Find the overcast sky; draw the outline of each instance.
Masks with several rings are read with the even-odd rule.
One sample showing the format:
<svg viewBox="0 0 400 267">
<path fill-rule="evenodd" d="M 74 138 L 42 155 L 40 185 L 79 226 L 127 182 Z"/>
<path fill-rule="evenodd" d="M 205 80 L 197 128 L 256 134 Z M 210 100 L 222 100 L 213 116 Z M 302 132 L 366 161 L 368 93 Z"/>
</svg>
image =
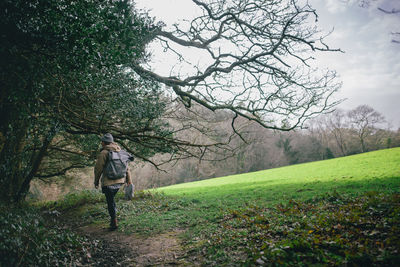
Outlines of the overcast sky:
<svg viewBox="0 0 400 267">
<path fill-rule="evenodd" d="M 358 3 L 340 0 L 309 0 L 313 7 L 317 9 L 319 16 L 319 24 L 323 30 L 335 29 L 327 41 L 331 46 L 341 48 L 345 53 L 338 53 L 327 55 L 326 53 L 320 58 L 321 64 L 327 65 L 338 72 L 344 84 L 336 97 L 348 98 L 340 107 L 344 109 L 351 109 L 362 104 L 369 105 L 386 117 L 389 122 L 390 120 L 395 128 L 400 127 L 400 45 L 392 42 L 393 37 L 390 33 L 395 31 L 400 32 L 400 15 L 388 15 L 378 10 L 377 6 L 388 8 L 395 8 L 400 9 L 400 0 L 382 1 L 374 1 L 369 8 L 361 8 Z"/>
<path fill-rule="evenodd" d="M 322 53 L 317 59 L 321 67 L 328 67 L 337 71 L 343 84 L 335 98 L 346 99 L 339 107 L 346 110 L 352 109 L 362 104 L 367 104 L 383 115 L 397 129 L 400 125 L 400 44 L 392 42 L 393 36 L 391 32 L 400 32 L 400 14 L 394 15 L 385 14 L 377 9 L 378 6 L 388 9 L 396 8 L 400 10 L 400 0 L 381 0 L 373 1 L 369 7 L 360 7 L 358 1 L 352 0 L 309 0 L 310 4 L 316 9 L 319 16 L 318 25 L 322 30 L 327 32 L 334 29 L 333 33 L 326 40 L 330 47 L 343 49 L 344 53 Z M 137 8 L 144 8 L 150 10 L 150 14 L 170 25 L 180 19 L 187 18 L 195 15 L 197 11 L 190 0 L 137 0 Z"/>
</svg>

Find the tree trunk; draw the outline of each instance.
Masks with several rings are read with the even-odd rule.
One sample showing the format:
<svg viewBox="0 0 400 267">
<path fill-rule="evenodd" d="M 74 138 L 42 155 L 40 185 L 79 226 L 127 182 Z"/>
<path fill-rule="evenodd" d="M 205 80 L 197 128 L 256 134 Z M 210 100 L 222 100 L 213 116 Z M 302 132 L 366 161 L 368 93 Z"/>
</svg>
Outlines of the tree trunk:
<svg viewBox="0 0 400 267">
<path fill-rule="evenodd" d="M 3 146 L 0 153 L 0 200 L 7 203 L 14 202 L 19 202 L 23 200 L 28 192 L 30 183 L 37 172 L 46 153 L 48 147 L 55 134 L 55 131 L 42 131 L 46 136 L 40 134 L 31 130 L 31 123 L 27 120 L 15 118 L 19 115 L 10 115 L 6 127 L 2 127 L 5 136 Z M 40 147 L 40 149 L 28 143 L 27 138 L 30 135 L 32 141 L 32 135 L 35 135 L 35 140 L 42 140 Z"/>
<path fill-rule="evenodd" d="M 55 134 L 51 133 L 51 135 L 45 138 L 42 146 L 37 154 L 31 167 L 31 169 L 29 173 L 26 177 L 23 178 L 23 181 L 17 192 L 14 196 L 14 201 L 17 202 L 24 200 L 28 192 L 30 187 L 30 183 L 37 172 L 49 146 Z"/>
<path fill-rule="evenodd" d="M 23 152 L 25 139 L 28 127 L 28 124 L 25 122 L 18 121 L 18 123 L 7 123 L 11 120 L 6 120 L 7 126 L 2 128 L 6 128 L 5 135 L 4 133 L 5 138 L 3 146 L 0 155 L 0 199 L 6 202 L 11 202 L 15 193 L 15 189 L 21 183 L 23 175 L 23 165 L 25 153 Z"/>
</svg>

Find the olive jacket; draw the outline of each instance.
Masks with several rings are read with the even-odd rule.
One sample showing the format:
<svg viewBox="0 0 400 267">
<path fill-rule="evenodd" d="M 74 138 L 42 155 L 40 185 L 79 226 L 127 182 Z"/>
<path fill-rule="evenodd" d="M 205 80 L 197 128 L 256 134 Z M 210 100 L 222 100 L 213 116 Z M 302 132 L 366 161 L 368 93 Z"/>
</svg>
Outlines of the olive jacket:
<svg viewBox="0 0 400 267">
<path fill-rule="evenodd" d="M 104 146 L 99 154 L 98 154 L 94 170 L 94 178 L 95 176 L 94 182 L 95 186 L 99 185 L 100 178 L 101 180 L 101 185 L 102 187 L 116 184 L 131 183 L 132 183 L 131 176 L 129 169 L 129 165 L 125 177 L 115 180 L 108 179 L 108 178 L 103 172 L 103 170 L 106 164 L 109 150 L 110 151 L 119 151 L 122 149 L 115 143 L 111 143 L 111 144 Z"/>
</svg>

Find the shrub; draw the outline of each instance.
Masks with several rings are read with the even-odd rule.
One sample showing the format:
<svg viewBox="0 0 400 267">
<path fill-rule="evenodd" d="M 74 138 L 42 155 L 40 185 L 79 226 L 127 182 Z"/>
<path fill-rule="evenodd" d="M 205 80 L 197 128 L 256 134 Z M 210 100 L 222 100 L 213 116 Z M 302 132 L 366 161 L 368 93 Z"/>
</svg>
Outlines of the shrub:
<svg viewBox="0 0 400 267">
<path fill-rule="evenodd" d="M 67 194 L 63 199 L 57 201 L 47 202 L 37 205 L 45 209 L 54 209 L 64 211 L 81 206 L 87 204 L 94 204 L 100 202 L 104 202 L 105 200 L 104 194 L 97 190 L 84 190 L 80 191 Z"/>
<path fill-rule="evenodd" d="M 88 249 L 90 246 L 88 240 L 62 228 L 56 225 L 49 227 L 44 217 L 41 213 L 39 209 L 31 206 L 7 206 L 0 204 L 0 266 L 70 266 L 90 256 Z"/>
</svg>

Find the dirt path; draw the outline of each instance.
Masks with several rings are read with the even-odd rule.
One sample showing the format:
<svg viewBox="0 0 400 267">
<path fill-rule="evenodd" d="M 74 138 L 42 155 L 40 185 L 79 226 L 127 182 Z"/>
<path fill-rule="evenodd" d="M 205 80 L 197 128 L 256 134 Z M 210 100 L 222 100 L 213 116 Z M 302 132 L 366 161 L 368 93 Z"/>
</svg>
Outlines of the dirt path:
<svg viewBox="0 0 400 267">
<path fill-rule="evenodd" d="M 88 265 L 103 266 L 193 266 L 183 259 L 184 255 L 178 236 L 182 231 L 178 230 L 146 238 L 135 235 L 129 235 L 116 231 L 109 231 L 98 225 L 89 225 L 76 228 L 79 233 L 91 239 L 96 239 L 101 241 L 101 248 L 97 249 L 91 256 L 91 263 Z"/>
</svg>

